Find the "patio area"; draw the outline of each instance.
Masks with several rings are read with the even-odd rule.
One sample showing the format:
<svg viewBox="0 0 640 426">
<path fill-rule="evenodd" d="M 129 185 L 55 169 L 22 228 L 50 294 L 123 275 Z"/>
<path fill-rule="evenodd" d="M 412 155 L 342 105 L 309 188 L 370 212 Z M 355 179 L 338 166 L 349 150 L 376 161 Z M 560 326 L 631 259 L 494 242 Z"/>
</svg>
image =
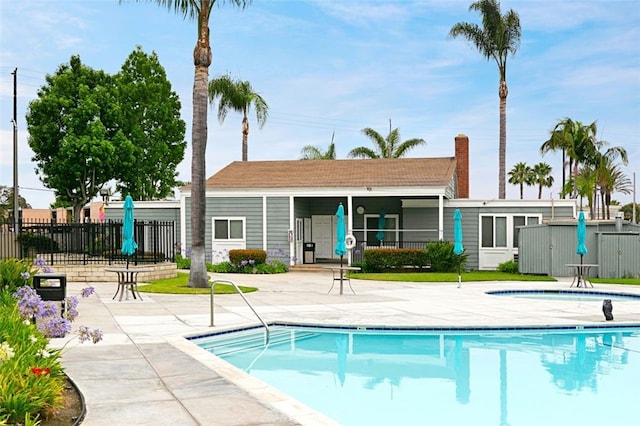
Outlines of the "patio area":
<svg viewBox="0 0 640 426">
<path fill-rule="evenodd" d="M 97 294 L 80 302 L 80 316 L 74 324 L 103 328 L 104 340 L 98 344 L 70 342 L 65 349 L 63 361 L 66 371 L 80 388 L 86 400 L 87 412 L 83 425 L 155 425 L 159 422 L 175 425 L 335 425 L 331 420 L 210 355 L 182 336 L 260 323 L 238 294 L 214 296 L 214 328 L 210 327 L 210 295 L 172 295 L 143 293 L 143 300 L 112 300 L 116 283 L 94 283 Z M 214 274 L 214 278 L 234 281 L 240 285 L 259 287 L 259 291 L 245 295 L 264 320 L 347 325 L 443 326 L 560 325 L 589 325 L 640 324 L 640 302 L 614 303 L 614 321 L 605 323 L 601 302 L 578 302 L 570 300 L 536 300 L 486 295 L 485 291 L 503 289 L 569 289 L 571 278 L 553 282 L 503 282 L 463 283 L 460 289 L 456 283 L 410 283 L 351 280 L 356 293 L 328 293 L 333 278 L 330 271 L 265 275 Z M 624 292 L 640 295 L 640 287 L 596 284 L 594 291 Z M 71 282 L 67 294 L 79 293 L 84 284 Z M 53 341 L 61 346 L 65 341 Z"/>
</svg>

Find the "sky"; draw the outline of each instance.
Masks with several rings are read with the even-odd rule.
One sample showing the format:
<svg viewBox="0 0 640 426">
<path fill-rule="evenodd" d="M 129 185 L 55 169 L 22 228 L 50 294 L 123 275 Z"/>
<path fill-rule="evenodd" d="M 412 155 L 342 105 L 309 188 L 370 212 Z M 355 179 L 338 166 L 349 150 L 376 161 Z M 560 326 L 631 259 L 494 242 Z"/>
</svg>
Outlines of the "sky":
<svg viewBox="0 0 640 426">
<path fill-rule="evenodd" d="M 255 0 L 244 11 L 226 2 L 214 7 L 210 21 L 213 62 L 209 70 L 210 79 L 228 72 L 234 79 L 248 80 L 271 109 L 266 124 L 260 129 L 251 110 L 248 160 L 296 160 L 306 144 L 327 150 L 333 135 L 338 159 L 344 159 L 353 147 L 373 145 L 360 131 L 368 126 L 386 137 L 390 124 L 399 130 L 401 139 L 422 138 L 428 143 L 409 152 L 408 157 L 453 157 L 454 139 L 459 133 L 470 136 L 470 199 L 490 200 L 498 197 L 499 75 L 496 63 L 485 59 L 466 40 L 449 38 L 449 29 L 457 22 L 480 23 L 479 13 L 468 10 L 471 0 Z M 520 49 L 507 60 L 507 172 L 521 160 L 532 166 L 542 161 L 552 165 L 556 184 L 543 192 L 543 198 L 558 198 L 561 185 L 561 153 L 540 155 L 539 149 L 553 127 L 566 116 L 586 124 L 597 121 L 598 138 L 627 150 L 630 164 L 623 169 L 630 179 L 636 174 L 636 188 L 640 187 L 640 0 L 507 0 L 500 2 L 503 14 L 511 8 L 519 14 L 522 32 Z M 115 74 L 138 44 L 147 53 L 155 52 L 182 104 L 181 117 L 187 124 L 187 150 L 178 170 L 180 180 L 191 181 L 192 55 L 197 33 L 196 23 L 152 2 L 124 0 L 0 0 L 0 185 L 13 187 L 13 71 L 17 68 L 18 181 L 20 194 L 35 208 L 48 208 L 55 195 L 40 182 L 28 143 L 25 117 L 29 102 L 35 100 L 47 74 L 53 74 L 75 54 L 90 68 Z M 208 115 L 207 177 L 241 157 L 241 114 L 230 112 L 223 124 L 219 124 L 214 106 Z M 507 184 L 507 198 L 519 198 L 519 187 Z M 632 201 L 632 195 L 614 194 L 614 198 L 624 204 Z M 537 198 L 537 188 L 527 186 L 524 198 Z"/>
</svg>

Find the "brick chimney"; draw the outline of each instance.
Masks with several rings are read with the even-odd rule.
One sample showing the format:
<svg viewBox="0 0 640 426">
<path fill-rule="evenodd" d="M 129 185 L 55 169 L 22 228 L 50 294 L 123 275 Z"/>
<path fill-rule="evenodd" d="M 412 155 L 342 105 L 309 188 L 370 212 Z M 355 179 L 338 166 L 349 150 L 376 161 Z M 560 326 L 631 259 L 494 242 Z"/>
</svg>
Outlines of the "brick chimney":
<svg viewBox="0 0 640 426">
<path fill-rule="evenodd" d="M 462 198 L 469 199 L 469 137 L 463 134 L 460 134 L 455 137 L 455 152 L 456 164 L 457 186 L 457 198 Z"/>
</svg>

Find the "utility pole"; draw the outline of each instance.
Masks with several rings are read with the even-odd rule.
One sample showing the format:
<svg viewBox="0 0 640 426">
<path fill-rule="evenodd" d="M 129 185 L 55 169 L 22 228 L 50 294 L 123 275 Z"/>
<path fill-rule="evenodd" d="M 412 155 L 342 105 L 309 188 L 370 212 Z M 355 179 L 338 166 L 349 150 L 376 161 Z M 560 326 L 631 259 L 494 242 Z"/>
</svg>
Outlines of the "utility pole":
<svg viewBox="0 0 640 426">
<path fill-rule="evenodd" d="M 13 77 L 13 121 L 12 119 L 13 127 L 13 204 L 14 226 L 14 232 L 18 232 L 19 216 L 19 200 L 18 177 L 18 154 L 17 131 L 17 69 L 16 67 L 12 73 Z"/>
<path fill-rule="evenodd" d="M 632 223 L 636 224 L 636 212 L 637 208 L 636 199 L 636 174 L 634 171 L 633 176 L 633 194 L 632 215 Z"/>
</svg>

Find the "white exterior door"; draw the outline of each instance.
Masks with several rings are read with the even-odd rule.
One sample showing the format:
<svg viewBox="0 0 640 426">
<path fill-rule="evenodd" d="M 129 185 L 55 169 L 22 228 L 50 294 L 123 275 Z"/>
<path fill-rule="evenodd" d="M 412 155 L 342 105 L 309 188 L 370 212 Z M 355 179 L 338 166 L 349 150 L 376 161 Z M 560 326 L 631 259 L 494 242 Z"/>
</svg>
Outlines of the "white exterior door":
<svg viewBox="0 0 640 426">
<path fill-rule="evenodd" d="M 333 251 L 333 247 L 332 243 L 335 237 L 333 231 L 333 215 L 314 215 L 312 218 L 312 236 L 311 241 L 315 243 L 316 252 L 315 253 L 316 258 L 332 258 Z"/>
<path fill-rule="evenodd" d="M 339 259 L 339 256 L 335 255 L 334 251 L 336 240 L 337 218 L 333 215 L 314 215 L 312 218 L 312 240 L 316 245 L 316 258 L 329 259 Z M 345 215 L 345 227 L 348 228 L 348 216 Z M 346 231 L 348 234 L 348 229 Z"/>
<path fill-rule="evenodd" d="M 294 233 L 295 237 L 295 264 L 303 264 L 303 247 L 304 233 L 303 218 L 295 218 L 295 229 Z"/>
</svg>

